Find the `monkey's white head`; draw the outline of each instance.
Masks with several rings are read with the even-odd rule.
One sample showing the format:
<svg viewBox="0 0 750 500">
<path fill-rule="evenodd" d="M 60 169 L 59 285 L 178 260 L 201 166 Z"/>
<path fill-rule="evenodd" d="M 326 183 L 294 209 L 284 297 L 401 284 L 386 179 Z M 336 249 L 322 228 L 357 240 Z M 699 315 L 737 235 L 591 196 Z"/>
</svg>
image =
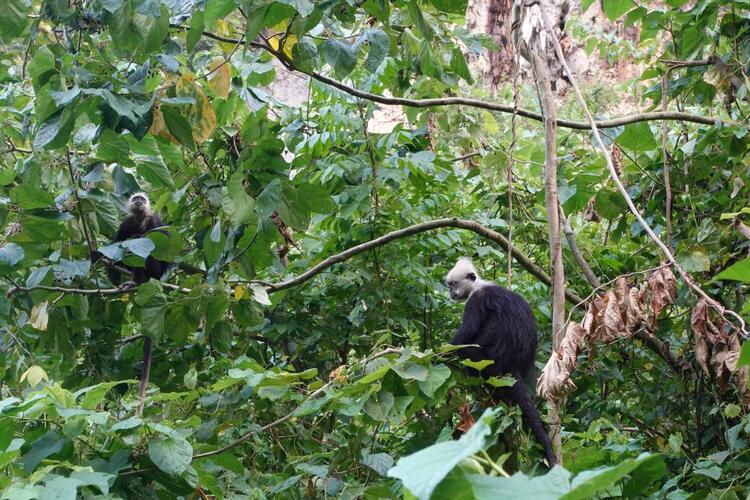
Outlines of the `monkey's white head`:
<svg viewBox="0 0 750 500">
<path fill-rule="evenodd" d="M 469 257 L 464 256 L 460 258 L 454 266 L 448 273 L 445 279 L 446 284 L 449 289 L 451 299 L 458 302 L 468 299 L 472 292 L 486 283 L 481 279 L 472 261 Z"/>
<path fill-rule="evenodd" d="M 127 208 L 129 213 L 134 215 L 143 216 L 147 216 L 151 214 L 151 210 L 149 198 L 145 193 L 141 192 L 137 192 L 130 197 L 128 203 Z"/>
</svg>

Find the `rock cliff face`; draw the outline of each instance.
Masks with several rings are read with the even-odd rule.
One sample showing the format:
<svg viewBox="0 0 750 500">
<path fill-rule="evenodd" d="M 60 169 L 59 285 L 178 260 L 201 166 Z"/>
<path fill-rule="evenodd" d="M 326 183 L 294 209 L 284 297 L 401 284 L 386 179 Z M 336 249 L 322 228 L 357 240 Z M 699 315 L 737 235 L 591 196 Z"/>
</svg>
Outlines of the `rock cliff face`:
<svg viewBox="0 0 750 500">
<path fill-rule="evenodd" d="M 581 0 L 545 1 L 548 16 L 554 23 L 569 65 L 575 77 L 584 82 L 591 79 L 606 81 L 618 81 L 636 76 L 638 68 L 621 59 L 612 65 L 601 59 L 596 51 L 589 55 L 583 48 L 583 40 L 575 40 L 569 33 L 568 19 L 575 19 L 579 26 L 592 26 L 601 31 L 636 41 L 639 34 L 631 28 L 624 28 L 622 22 L 614 23 L 608 20 L 601 10 L 600 2 L 596 0 L 583 13 Z M 516 59 L 515 52 L 511 40 L 511 8 L 514 0 L 469 0 L 466 16 L 466 28 L 473 32 L 490 35 L 499 47 L 499 51 L 487 51 L 477 54 L 469 54 L 469 63 L 477 85 L 492 91 L 500 85 L 511 80 Z M 308 79 L 303 75 L 290 73 L 280 64 L 276 64 L 276 77 L 271 87 L 273 98 L 288 106 L 305 106 L 308 94 Z M 380 105 L 368 128 L 372 133 L 386 133 L 391 131 L 396 124 L 403 123 L 405 119 L 400 107 Z M 527 37 L 542 24 L 536 7 L 528 8 L 521 32 Z M 570 87 L 563 75 L 559 63 L 550 68 L 554 88 L 561 96 Z M 520 81 L 531 81 L 531 69 L 526 61 L 520 60 Z M 548 60 L 555 61 L 551 48 Z"/>
</svg>

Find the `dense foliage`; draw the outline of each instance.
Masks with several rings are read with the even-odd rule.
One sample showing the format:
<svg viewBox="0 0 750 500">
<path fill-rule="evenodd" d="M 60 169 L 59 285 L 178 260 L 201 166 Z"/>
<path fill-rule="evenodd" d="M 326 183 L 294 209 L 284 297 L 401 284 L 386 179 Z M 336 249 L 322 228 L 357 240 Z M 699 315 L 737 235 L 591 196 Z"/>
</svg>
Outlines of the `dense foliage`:
<svg viewBox="0 0 750 500">
<path fill-rule="evenodd" d="M 573 378 L 576 386 L 562 407 L 563 466 L 547 472 L 539 447 L 522 427 L 519 410 L 501 405 L 481 413 L 488 400 L 486 385 L 466 375 L 444 344 L 460 322 L 459 308 L 449 302 L 440 279 L 459 255 L 472 254 L 486 276 L 522 294 L 532 304 L 540 329 L 539 367 L 551 353 L 550 287 L 515 262 L 508 276 L 506 252 L 495 243 L 454 226 L 418 232 L 341 260 L 308 279 L 286 282 L 330 256 L 400 228 L 446 216 L 468 219 L 512 237 L 512 244 L 544 270 L 549 266 L 542 123 L 518 116 L 512 135 L 510 115 L 470 106 L 404 107 L 405 121 L 386 134 L 368 128 L 378 104 L 322 82 L 326 77 L 372 94 L 418 99 L 459 95 L 487 98 L 470 73 L 466 55 L 499 48 L 487 37 L 464 30 L 465 0 L 324 0 L 6 0 L 0 7 L 0 456 L 2 498 L 148 497 L 289 498 L 336 496 L 344 498 L 455 498 L 637 496 L 744 498 L 750 490 L 750 417 L 744 404 L 742 370 L 721 377 L 695 360 L 696 297 L 681 280 L 675 301 L 658 312 L 649 341 L 633 336 L 585 349 Z M 574 17 L 565 30 L 604 61 L 628 60 L 644 70 L 635 81 L 589 81 L 583 88 L 598 119 L 616 117 L 610 109 L 661 110 L 663 89 L 670 108 L 717 121 L 669 121 L 664 143 L 660 121 L 639 120 L 603 130 L 627 190 L 644 217 L 673 248 L 679 262 L 712 297 L 750 319 L 750 264 L 742 219 L 749 211 L 748 62 L 750 58 L 750 3 L 746 0 L 669 0 L 664 4 L 603 1 L 605 16 L 638 30 L 639 40 L 621 39 Z M 560 202 L 584 257 L 604 284 L 625 273 L 637 286 L 664 258 L 632 216 L 586 131 L 560 126 L 558 141 Z M 124 292 L 109 284 L 104 263 L 89 259 L 94 249 L 129 265 L 140 266 L 149 255 L 174 263 L 167 277 Z M 110 246 L 129 194 L 146 190 L 168 228 Z M 277 73 L 313 74 L 302 107 L 284 106 L 269 89 Z M 566 242 L 564 257 L 568 290 L 584 298 L 593 291 Z M 136 415 L 144 338 L 155 342 L 144 415 Z M 522 108 L 539 109 L 532 80 L 516 85 Z M 583 115 L 574 99 L 560 93 L 558 116 L 580 120 Z M 491 99 L 512 104 L 512 78 Z M 513 134 L 513 185 L 506 174 Z M 666 196 L 672 199 L 672 221 L 667 233 Z M 740 335 L 716 317 L 724 335 Z M 585 312 L 583 305 L 568 311 L 575 320 Z M 666 152 L 671 194 L 663 177 Z M 750 351 L 740 356 L 739 365 L 750 364 Z M 475 423 L 465 409 L 473 404 Z"/>
</svg>

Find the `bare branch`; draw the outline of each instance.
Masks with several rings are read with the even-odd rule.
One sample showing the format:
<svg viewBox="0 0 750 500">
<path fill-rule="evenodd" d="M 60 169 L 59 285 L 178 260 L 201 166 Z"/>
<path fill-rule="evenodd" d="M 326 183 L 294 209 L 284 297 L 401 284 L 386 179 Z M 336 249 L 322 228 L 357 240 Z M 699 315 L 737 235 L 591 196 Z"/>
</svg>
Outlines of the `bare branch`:
<svg viewBox="0 0 750 500">
<path fill-rule="evenodd" d="M 550 285 L 552 281 L 550 276 L 515 247 L 509 244 L 508 240 L 502 235 L 474 221 L 456 218 L 443 218 L 417 224 L 393 231 L 329 257 L 297 276 L 277 283 L 253 282 L 263 284 L 270 293 L 300 285 L 335 264 L 343 262 L 359 254 L 399 239 L 430 230 L 450 227 L 469 230 L 485 238 L 493 241 L 506 251 L 510 250 L 514 259 L 531 274 L 545 284 Z M 576 304 L 584 300 L 572 291 L 565 290 L 566 299 Z"/>
</svg>

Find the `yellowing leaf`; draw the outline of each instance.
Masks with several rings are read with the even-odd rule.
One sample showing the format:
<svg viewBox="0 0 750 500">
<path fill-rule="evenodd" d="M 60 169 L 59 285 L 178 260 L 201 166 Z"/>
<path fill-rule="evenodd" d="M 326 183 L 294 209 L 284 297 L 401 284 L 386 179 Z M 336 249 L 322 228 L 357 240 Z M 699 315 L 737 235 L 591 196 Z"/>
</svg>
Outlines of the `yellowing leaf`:
<svg viewBox="0 0 750 500">
<path fill-rule="evenodd" d="M 48 304 L 46 301 L 41 303 L 34 305 L 31 312 L 30 320 L 32 327 L 38 330 L 43 331 L 47 330 L 49 315 L 48 317 L 48 312 L 47 308 Z"/>
<path fill-rule="evenodd" d="M 180 97 L 194 97 L 195 102 L 190 108 L 187 118 L 191 126 L 193 138 L 197 144 L 201 144 L 209 138 L 216 126 L 216 116 L 211 106 L 208 98 L 200 86 L 195 83 L 194 76 L 190 74 L 184 74 L 178 81 L 176 85 L 176 94 Z"/>
<path fill-rule="evenodd" d="M 37 365 L 33 365 L 22 374 L 19 381 L 24 383 L 24 379 L 28 383 L 30 387 L 35 387 L 43 380 L 48 382 L 49 378 L 43 368 Z"/>
<path fill-rule="evenodd" d="M 216 29 L 217 33 L 226 37 L 231 38 L 243 38 L 235 35 L 230 24 L 223 20 L 216 20 Z M 219 44 L 222 49 L 225 53 L 229 53 L 234 50 L 236 44 L 228 42 L 220 42 Z"/>
<path fill-rule="evenodd" d="M 226 100 L 230 87 L 232 73 L 231 72 L 231 66 L 227 60 L 221 56 L 217 56 L 212 58 L 208 65 L 210 73 L 208 81 L 209 87 L 216 95 Z"/>
<path fill-rule="evenodd" d="M 169 131 L 167 127 L 162 113 L 160 109 L 160 105 L 158 103 L 154 105 L 152 115 L 152 123 L 148 133 L 153 135 L 163 137 L 176 144 L 178 144 L 178 142 Z"/>
<path fill-rule="evenodd" d="M 296 45 L 298 41 L 298 36 L 290 34 L 283 40 L 283 53 L 288 57 L 286 58 L 292 59 L 292 48 Z M 274 50 L 278 51 L 280 41 L 283 36 L 283 33 L 276 36 L 269 38 L 268 43 Z"/>
<path fill-rule="evenodd" d="M 240 300 L 247 296 L 248 296 L 247 290 L 247 286 L 244 284 L 238 284 L 235 288 L 234 293 L 234 297 L 236 300 Z"/>
</svg>

